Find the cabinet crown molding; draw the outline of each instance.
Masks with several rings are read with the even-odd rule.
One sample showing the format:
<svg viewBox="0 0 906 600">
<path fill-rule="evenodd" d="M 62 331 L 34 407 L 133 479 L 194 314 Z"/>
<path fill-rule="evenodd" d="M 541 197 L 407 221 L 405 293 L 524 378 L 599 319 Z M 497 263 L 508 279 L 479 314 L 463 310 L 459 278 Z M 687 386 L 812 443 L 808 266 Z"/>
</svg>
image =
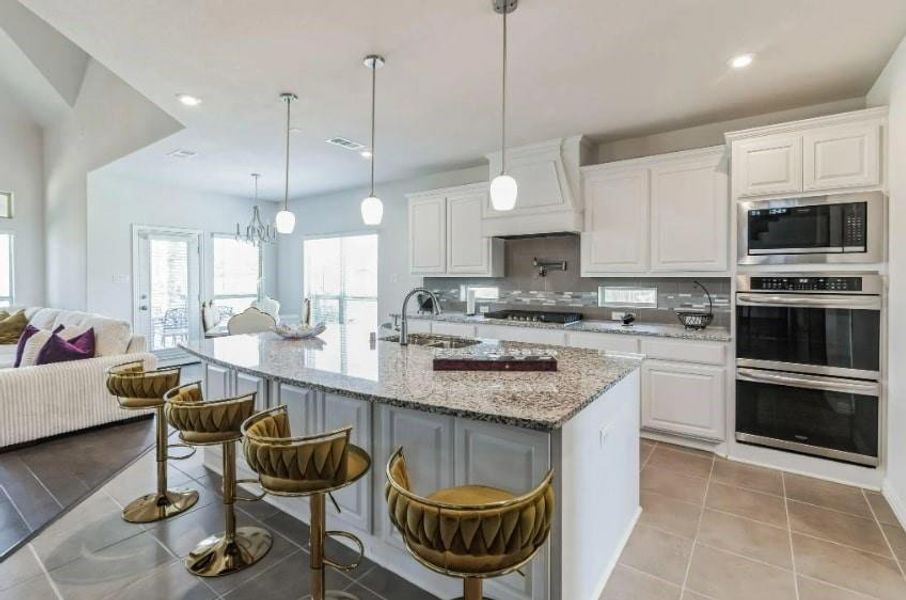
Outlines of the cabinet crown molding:
<svg viewBox="0 0 906 600">
<path fill-rule="evenodd" d="M 605 174 L 622 169 L 632 169 L 674 162 L 693 161 L 719 156 L 724 157 L 730 157 L 725 145 L 719 145 L 647 156 L 584 166 L 580 168 L 583 178 L 593 177 L 597 174 Z"/>
<path fill-rule="evenodd" d="M 783 123 L 729 132 L 725 133 L 725 140 L 729 144 L 737 140 L 776 134 L 800 132 L 808 129 L 873 120 L 886 121 L 888 114 L 888 106 L 880 106 L 871 108 Z"/>
</svg>

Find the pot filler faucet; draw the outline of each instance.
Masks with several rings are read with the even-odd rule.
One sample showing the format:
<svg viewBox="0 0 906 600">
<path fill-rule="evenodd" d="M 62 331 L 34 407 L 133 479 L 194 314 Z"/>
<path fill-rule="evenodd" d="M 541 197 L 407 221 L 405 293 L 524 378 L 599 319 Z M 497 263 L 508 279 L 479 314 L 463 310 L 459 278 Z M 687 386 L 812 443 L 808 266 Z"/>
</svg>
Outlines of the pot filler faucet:
<svg viewBox="0 0 906 600">
<path fill-rule="evenodd" d="M 411 297 L 417 294 L 422 293 L 427 294 L 432 299 L 432 311 L 435 316 L 441 313 L 439 301 L 436 295 L 431 291 L 423 287 L 416 287 L 407 293 L 403 301 L 401 312 L 401 321 L 399 337 L 399 343 L 404 346 L 408 344 L 408 333 L 407 306 Z"/>
</svg>

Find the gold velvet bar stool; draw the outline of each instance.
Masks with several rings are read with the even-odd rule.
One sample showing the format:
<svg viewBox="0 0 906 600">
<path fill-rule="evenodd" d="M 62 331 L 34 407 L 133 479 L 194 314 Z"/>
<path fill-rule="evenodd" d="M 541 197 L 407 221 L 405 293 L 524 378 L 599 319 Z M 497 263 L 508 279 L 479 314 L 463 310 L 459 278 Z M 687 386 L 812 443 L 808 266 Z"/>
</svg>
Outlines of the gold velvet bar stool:
<svg viewBox="0 0 906 600">
<path fill-rule="evenodd" d="M 185 444 L 168 444 L 168 425 L 165 410 L 164 394 L 170 389 L 179 385 L 181 370 L 177 367 L 146 371 L 142 359 L 117 365 L 108 369 L 106 383 L 109 392 L 116 397 L 121 407 L 127 410 L 141 410 L 154 409 L 156 413 L 156 439 L 157 491 L 140 497 L 128 504 L 122 511 L 123 520 L 133 523 L 148 523 L 164 519 L 182 513 L 197 503 L 199 495 L 197 491 L 187 489 L 169 490 L 167 483 L 167 460 L 182 460 L 193 456 L 195 449 L 183 456 L 168 456 L 169 447 L 186 447 Z"/>
<path fill-rule="evenodd" d="M 438 573 L 463 580 L 464 600 L 483 600 L 483 580 L 518 571 L 536 555 L 548 538 L 554 509 L 553 474 L 550 470 L 535 489 L 521 496 L 496 488 L 477 485 L 468 485 L 439 490 L 424 498 L 412 492 L 403 450 L 399 448 L 388 461 L 385 492 L 391 522 L 400 532 L 411 555 L 424 566 Z"/>
<path fill-rule="evenodd" d="M 330 598 L 357 600 L 356 596 L 342 591 L 326 590 L 325 567 L 329 566 L 344 571 L 355 569 L 364 557 L 364 546 L 358 538 L 350 533 L 341 531 L 326 531 L 325 498 L 329 496 L 339 512 L 339 507 L 329 494 L 354 483 L 366 474 L 371 465 L 371 459 L 366 451 L 349 442 L 352 426 L 308 436 L 292 437 L 286 405 L 282 405 L 255 415 L 242 424 L 243 445 L 246 461 L 259 476 L 259 482 L 266 493 L 281 496 L 308 496 L 310 504 L 310 547 L 311 593 L 312 600 L 323 600 Z M 343 537 L 355 543 L 359 547 L 358 559 L 348 564 L 341 564 L 325 556 L 325 542 L 328 537 Z"/>
<path fill-rule="evenodd" d="M 260 500 L 262 497 L 246 497 L 237 495 L 237 483 L 245 482 L 236 480 L 236 442 L 241 439 L 240 426 L 254 411 L 256 394 L 252 393 L 237 397 L 214 400 L 204 400 L 200 382 L 196 382 L 172 389 L 165 395 L 167 416 L 171 425 L 179 431 L 180 439 L 188 445 L 197 446 L 222 445 L 222 493 L 225 517 L 225 531 L 203 539 L 185 558 L 186 568 L 195 575 L 206 577 L 226 575 L 249 567 L 265 556 L 272 546 L 272 535 L 260 527 L 246 526 L 237 528 L 234 504 L 236 500 Z"/>
</svg>

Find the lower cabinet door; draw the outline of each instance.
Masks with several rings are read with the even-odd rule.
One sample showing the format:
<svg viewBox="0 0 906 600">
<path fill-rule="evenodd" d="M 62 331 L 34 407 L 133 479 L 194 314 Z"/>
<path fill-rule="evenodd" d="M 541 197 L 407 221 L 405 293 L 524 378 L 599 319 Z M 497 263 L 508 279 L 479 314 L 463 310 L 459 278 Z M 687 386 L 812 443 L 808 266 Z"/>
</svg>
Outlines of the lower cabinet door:
<svg viewBox="0 0 906 600">
<path fill-rule="evenodd" d="M 371 404 L 365 401 L 334 394 L 320 393 L 324 416 L 323 431 L 332 431 L 349 426 L 353 428 L 350 437 L 352 443 L 364 449 L 370 456 L 374 455 L 372 444 Z M 374 464 L 371 471 L 354 484 L 333 494 L 342 512 L 334 518 L 341 520 L 362 531 L 372 533 L 372 518 L 371 509 L 374 475 L 384 473 L 380 465 Z"/>
<path fill-rule="evenodd" d="M 376 429 L 379 436 L 375 447 L 374 466 L 382 475 L 376 479 L 381 482 L 381 499 L 379 503 L 379 535 L 383 541 L 405 552 L 405 546 L 402 538 L 390 522 L 383 493 L 384 469 L 390 457 L 401 446 L 404 452 L 411 485 L 415 493 L 424 496 L 453 485 L 454 470 L 453 453 L 453 417 L 381 405 L 375 407 L 375 417 L 378 422 Z"/>
<path fill-rule="evenodd" d="M 212 399 L 217 399 L 226 397 L 230 395 L 232 391 L 231 372 L 229 369 L 208 363 L 204 363 L 204 386 L 205 398 Z"/>
<path fill-rule="evenodd" d="M 257 393 L 255 406 L 256 412 L 265 409 L 268 405 L 268 384 L 266 379 L 241 372 L 236 374 L 236 387 L 235 396 L 256 392 Z"/>
<path fill-rule="evenodd" d="M 725 440 L 726 369 L 722 367 L 652 360 L 646 360 L 642 368 L 642 427 L 651 429 L 714 440 Z"/>
<path fill-rule="evenodd" d="M 500 488 L 518 496 L 532 490 L 540 483 L 550 466 L 550 436 L 546 433 L 497 424 L 457 418 L 454 427 L 455 485 L 485 485 Z M 487 592 L 490 597 L 522 599 L 545 598 L 548 587 L 548 544 L 522 570 L 525 576 L 518 573 L 492 579 L 487 581 Z"/>
</svg>

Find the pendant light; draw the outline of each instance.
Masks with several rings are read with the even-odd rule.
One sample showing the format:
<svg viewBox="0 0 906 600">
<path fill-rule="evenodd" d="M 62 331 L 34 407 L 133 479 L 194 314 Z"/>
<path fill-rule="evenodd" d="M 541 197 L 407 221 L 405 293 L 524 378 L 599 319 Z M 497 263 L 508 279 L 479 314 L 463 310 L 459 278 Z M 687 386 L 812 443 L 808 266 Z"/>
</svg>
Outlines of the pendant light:
<svg viewBox="0 0 906 600">
<path fill-rule="evenodd" d="M 275 225 L 278 233 L 283 234 L 291 234 L 295 226 L 295 215 L 288 208 L 289 182 L 289 163 L 290 141 L 290 107 L 292 102 L 299 98 L 293 93 L 283 93 L 279 96 L 286 104 L 286 145 L 285 168 L 285 185 L 284 206 L 282 210 L 278 212 L 275 218 Z"/>
<path fill-rule="evenodd" d="M 365 225 L 376 226 L 381 224 L 383 215 L 383 202 L 375 195 L 374 184 L 375 154 L 375 110 L 376 88 L 376 71 L 386 63 L 382 56 L 370 55 L 363 60 L 365 66 L 372 71 L 371 122 L 370 169 L 370 195 L 362 201 L 360 207 L 362 219 Z"/>
<path fill-rule="evenodd" d="M 501 172 L 490 183 L 490 195 L 493 208 L 498 211 L 509 211 L 515 207 L 518 193 L 518 187 L 515 179 L 506 173 L 506 111 L 507 53 L 507 14 L 517 9 L 518 0 L 492 0 L 495 12 L 501 13 L 503 24 L 502 63 L 502 82 L 501 141 Z"/>
</svg>

